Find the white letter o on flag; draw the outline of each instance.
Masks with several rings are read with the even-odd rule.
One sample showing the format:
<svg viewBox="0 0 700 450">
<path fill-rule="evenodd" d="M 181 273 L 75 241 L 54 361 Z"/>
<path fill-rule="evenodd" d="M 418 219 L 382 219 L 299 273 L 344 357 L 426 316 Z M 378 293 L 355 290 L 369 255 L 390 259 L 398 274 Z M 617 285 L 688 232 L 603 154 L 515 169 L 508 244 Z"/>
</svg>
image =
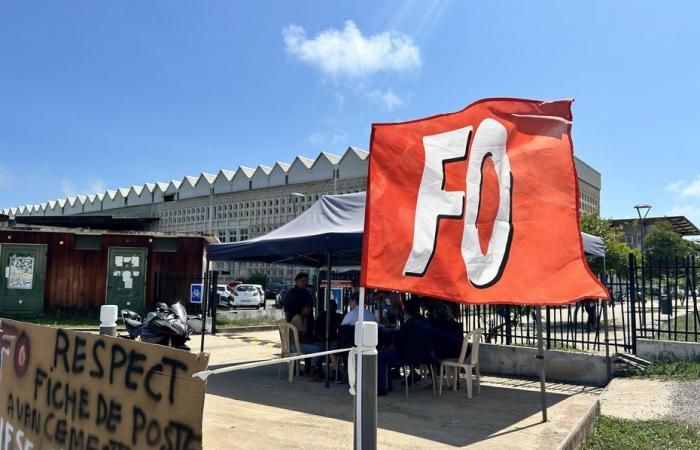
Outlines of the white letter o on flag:
<svg viewBox="0 0 700 450">
<path fill-rule="evenodd" d="M 508 157 L 506 151 L 507 131 L 503 125 L 492 119 L 484 119 L 479 126 L 469 150 L 466 183 L 467 199 L 466 197 L 465 220 L 461 250 L 469 280 L 476 287 L 487 287 L 498 281 L 507 262 L 513 228 L 511 223 L 512 185 L 512 176 Z M 486 254 L 482 254 L 477 226 L 481 195 L 483 162 L 488 156 L 492 157 L 499 185 L 499 205 L 493 229 Z"/>
</svg>

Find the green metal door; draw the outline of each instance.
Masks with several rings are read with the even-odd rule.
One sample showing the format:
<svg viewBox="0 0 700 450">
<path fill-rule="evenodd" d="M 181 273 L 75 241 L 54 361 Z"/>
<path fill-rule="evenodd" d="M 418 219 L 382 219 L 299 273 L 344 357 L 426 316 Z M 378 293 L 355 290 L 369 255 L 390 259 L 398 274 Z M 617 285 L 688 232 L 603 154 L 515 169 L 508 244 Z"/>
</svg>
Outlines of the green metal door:
<svg viewBox="0 0 700 450">
<path fill-rule="evenodd" d="M 0 249 L 0 269 L 3 273 L 0 277 L 0 312 L 12 316 L 23 316 L 38 315 L 43 312 L 44 298 L 44 285 L 46 269 L 46 260 L 47 246 L 38 244 L 1 244 Z"/>
<path fill-rule="evenodd" d="M 120 310 L 129 309 L 139 313 L 143 311 L 144 307 L 147 249 L 142 248 L 110 247 L 108 251 L 108 263 L 106 304 L 117 304 Z"/>
</svg>

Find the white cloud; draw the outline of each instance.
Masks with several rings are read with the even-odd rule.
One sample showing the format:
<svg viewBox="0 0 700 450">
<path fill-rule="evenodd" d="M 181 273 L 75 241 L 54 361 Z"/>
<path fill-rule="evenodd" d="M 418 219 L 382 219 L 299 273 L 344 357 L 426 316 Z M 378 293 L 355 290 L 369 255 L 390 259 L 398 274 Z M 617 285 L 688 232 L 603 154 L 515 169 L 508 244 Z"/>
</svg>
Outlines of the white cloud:
<svg viewBox="0 0 700 450">
<path fill-rule="evenodd" d="M 676 204 L 664 214 L 667 216 L 683 216 L 687 217 L 690 221 L 697 225 L 700 225 L 700 206 L 687 204 Z"/>
<path fill-rule="evenodd" d="M 696 178 L 689 183 L 684 184 L 680 190 L 680 197 L 693 197 L 700 198 L 700 174 Z"/>
<path fill-rule="evenodd" d="M 70 197 L 81 195 L 86 195 L 100 193 L 106 191 L 106 185 L 103 180 L 96 178 L 90 178 L 77 185 L 72 181 L 64 178 L 60 182 L 60 190 L 63 196 Z"/>
<path fill-rule="evenodd" d="M 668 191 L 673 192 L 678 192 L 687 185 L 688 181 L 684 179 L 680 179 L 675 181 L 668 184 L 665 189 Z"/>
<path fill-rule="evenodd" d="M 87 184 L 87 190 L 88 194 L 99 193 L 103 192 L 107 189 L 106 184 L 103 180 L 95 178 L 89 178 Z"/>
<path fill-rule="evenodd" d="M 282 32 L 287 53 L 299 60 L 317 69 L 323 74 L 335 78 L 355 79 L 381 72 L 399 72 L 420 68 L 422 63 L 420 51 L 409 36 L 395 31 L 389 31 L 365 37 L 353 21 L 346 21 L 343 29 L 328 29 L 309 39 L 303 27 L 292 24 L 285 27 Z"/>
<path fill-rule="evenodd" d="M 405 104 L 404 100 L 398 96 L 389 88 L 385 93 L 379 90 L 374 90 L 368 93 L 367 96 L 369 99 L 377 103 L 382 104 L 390 111 L 392 111 L 397 107 L 401 106 Z"/>
<path fill-rule="evenodd" d="M 346 148 L 349 144 L 349 135 L 343 130 L 337 128 L 332 130 L 322 131 L 315 132 L 308 136 L 308 141 L 314 146 L 321 149 L 336 149 L 340 147 Z"/>
</svg>

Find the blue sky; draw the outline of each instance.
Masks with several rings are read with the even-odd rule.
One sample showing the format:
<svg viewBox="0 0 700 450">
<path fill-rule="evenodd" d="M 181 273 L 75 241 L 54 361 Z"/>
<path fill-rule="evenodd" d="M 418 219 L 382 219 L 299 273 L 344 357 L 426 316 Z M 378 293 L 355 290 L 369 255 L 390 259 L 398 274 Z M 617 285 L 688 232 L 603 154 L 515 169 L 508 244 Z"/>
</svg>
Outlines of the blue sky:
<svg viewBox="0 0 700 450">
<path fill-rule="evenodd" d="M 263 2 L 200 1 L 41 2 L 12 0 L 0 2 L 0 207 L 28 204 L 73 195 L 233 167 L 290 161 L 298 154 L 315 157 L 321 149 L 339 153 L 349 145 L 367 149 L 371 123 L 406 120 L 460 109 L 479 98 L 501 96 L 548 99 L 574 97 L 574 152 L 603 174 L 602 215 L 632 217 L 634 203 L 645 202 L 654 206 L 650 215 L 686 214 L 700 225 L 700 152 L 695 138 L 700 128 L 700 26 L 699 2 L 535 2 L 327 1 Z"/>
</svg>

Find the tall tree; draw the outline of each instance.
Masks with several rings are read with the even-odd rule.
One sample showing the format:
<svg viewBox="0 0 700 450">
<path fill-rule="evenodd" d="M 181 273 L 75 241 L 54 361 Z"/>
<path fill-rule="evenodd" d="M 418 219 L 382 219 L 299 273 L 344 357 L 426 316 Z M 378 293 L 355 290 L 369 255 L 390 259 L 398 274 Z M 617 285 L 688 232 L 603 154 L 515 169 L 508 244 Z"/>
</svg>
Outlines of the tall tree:
<svg viewBox="0 0 700 450">
<path fill-rule="evenodd" d="M 600 237 L 603 239 L 605 247 L 607 269 L 621 275 L 627 275 L 629 270 L 628 262 L 629 254 L 634 252 L 639 258 L 639 252 L 626 244 L 623 231 L 618 227 L 613 227 L 609 219 L 600 218 L 597 213 L 589 212 L 581 214 L 581 230 L 586 233 Z M 594 273 L 601 273 L 603 268 L 603 263 L 601 259 L 589 257 L 588 260 L 589 265 Z"/>
<path fill-rule="evenodd" d="M 653 264 L 663 264 L 667 261 L 672 265 L 675 258 L 683 258 L 689 255 L 692 250 L 690 244 L 674 231 L 671 224 L 666 220 L 660 220 L 654 224 L 652 229 L 646 236 L 644 240 L 645 256 Z"/>
</svg>

